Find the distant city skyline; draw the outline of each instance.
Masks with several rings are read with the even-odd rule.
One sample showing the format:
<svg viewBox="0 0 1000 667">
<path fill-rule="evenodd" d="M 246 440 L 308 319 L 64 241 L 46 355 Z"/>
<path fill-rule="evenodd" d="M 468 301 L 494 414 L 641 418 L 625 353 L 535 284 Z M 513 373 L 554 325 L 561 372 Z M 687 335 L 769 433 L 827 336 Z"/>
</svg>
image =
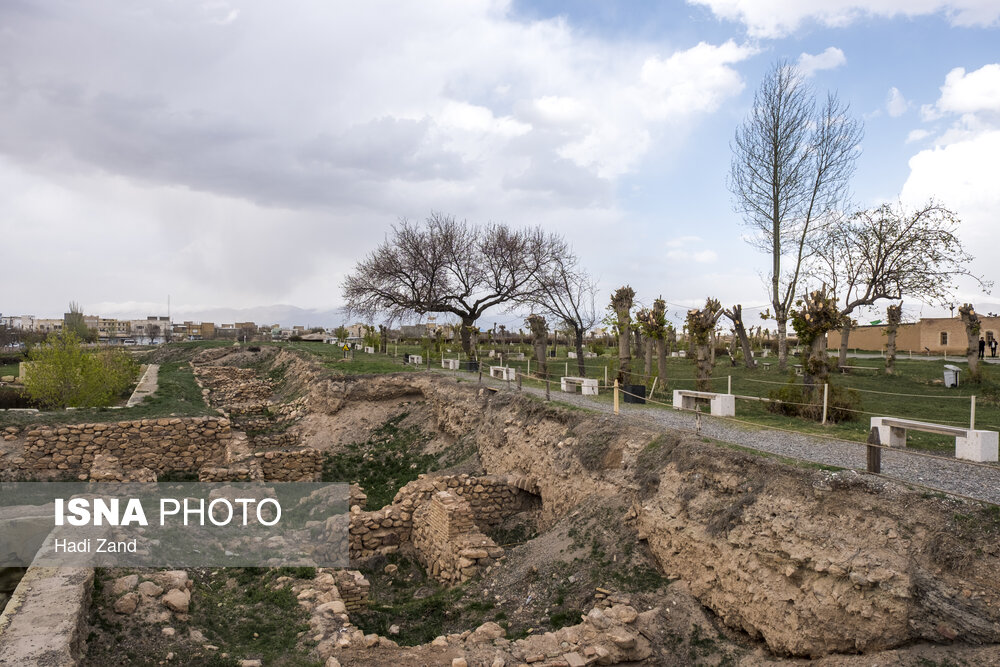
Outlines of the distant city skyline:
<svg viewBox="0 0 1000 667">
<path fill-rule="evenodd" d="M 341 280 L 399 218 L 420 219 L 437 210 L 479 223 L 539 224 L 565 236 L 600 283 L 599 307 L 614 288 L 629 283 L 646 306 L 662 293 L 674 322 L 708 296 L 743 305 L 749 325 L 774 325 L 758 318 L 768 301 L 762 279 L 768 258 L 749 246 L 726 185 L 732 138 L 765 71 L 781 58 L 799 66 L 819 95 L 834 89 L 867 127 L 852 191 L 860 208 L 898 199 L 916 205 L 934 196 L 962 218 L 961 237 L 976 259 L 971 269 L 996 280 L 1000 230 L 1000 5 L 974 0 L 827 2 L 816 0 L 676 0 L 664 3 L 530 0 L 355 4 L 303 2 L 290 7 L 269 2 L 145 4 L 125 7 L 41 1 L 0 5 L 0 186 L 5 191 L 2 313 L 59 317 L 72 299 L 89 311 L 115 317 L 165 314 L 168 293 L 174 320 L 230 312 L 313 314 L 319 326 L 337 326 Z M 1000 311 L 1000 300 L 963 281 L 954 301 L 972 301 L 981 312 Z M 907 317 L 947 315 L 949 310 L 904 301 Z M 517 324 L 518 316 L 496 310 L 480 322 Z M 882 305 L 857 317 L 865 323 L 885 314 Z"/>
</svg>

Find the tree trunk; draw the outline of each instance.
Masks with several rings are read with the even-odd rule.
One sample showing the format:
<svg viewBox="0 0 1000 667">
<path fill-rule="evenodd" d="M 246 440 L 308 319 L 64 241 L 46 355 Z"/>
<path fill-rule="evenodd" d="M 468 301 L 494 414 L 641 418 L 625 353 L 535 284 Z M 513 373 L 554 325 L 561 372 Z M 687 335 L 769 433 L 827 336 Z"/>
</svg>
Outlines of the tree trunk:
<svg viewBox="0 0 1000 667">
<path fill-rule="evenodd" d="M 894 376 L 896 355 L 896 343 L 897 327 L 890 324 L 887 328 L 887 343 L 885 363 L 885 374 Z"/>
<path fill-rule="evenodd" d="M 776 318 L 777 324 L 776 337 L 778 345 L 778 368 L 781 372 L 787 370 L 788 351 L 787 336 L 786 331 L 787 319 L 784 315 L 779 318 Z"/>
<path fill-rule="evenodd" d="M 460 335 L 461 339 L 461 343 L 463 351 L 469 359 L 473 359 L 472 344 L 472 330 L 475 320 L 474 318 L 463 316 L 461 319 Z"/>
<path fill-rule="evenodd" d="M 574 328 L 575 338 L 575 346 L 577 357 L 579 376 L 582 377 L 586 377 L 586 373 L 584 356 L 583 337 L 584 333 L 581 328 Z"/>
<path fill-rule="evenodd" d="M 827 343 L 825 334 L 821 334 L 814 339 L 807 349 L 806 355 L 803 361 L 803 383 L 808 393 L 815 400 L 821 401 L 821 386 L 826 383 L 828 379 L 829 364 L 827 356 Z"/>
<path fill-rule="evenodd" d="M 629 316 L 626 311 L 624 319 L 621 312 L 618 315 L 621 328 L 619 332 L 619 362 L 618 379 L 619 385 L 624 385 L 630 372 L 631 361 L 630 350 L 631 343 L 630 340 L 631 336 Z"/>
<path fill-rule="evenodd" d="M 841 337 L 838 358 L 838 366 L 842 367 L 847 365 L 847 359 L 849 340 L 849 336 L 852 329 L 852 325 L 849 316 L 841 330 Z"/>
<path fill-rule="evenodd" d="M 387 355 L 388 337 L 388 327 L 385 325 L 379 325 L 380 335 L 380 352 Z"/>
<path fill-rule="evenodd" d="M 747 368 L 755 368 L 756 364 L 753 355 L 751 342 L 742 319 L 742 310 L 741 305 L 737 304 L 733 309 L 732 313 L 736 335 L 739 340 L 744 357 L 744 363 Z"/>
<path fill-rule="evenodd" d="M 714 328 L 709 334 L 709 353 L 712 366 L 714 366 L 716 360 L 715 358 L 716 338 Z"/>
<path fill-rule="evenodd" d="M 652 375 L 652 364 L 654 340 L 649 337 L 644 337 L 645 355 L 644 358 L 644 373 L 647 379 Z"/>
<path fill-rule="evenodd" d="M 981 329 L 981 323 L 971 304 L 965 304 L 959 308 L 960 317 L 964 324 L 966 330 L 968 343 L 967 352 L 967 359 L 970 378 L 971 381 L 977 382 L 981 379 L 978 355 L 978 345 Z"/>
<path fill-rule="evenodd" d="M 666 367 L 667 359 L 666 340 L 662 338 L 656 340 L 657 356 L 657 364 L 658 384 L 662 392 L 666 391 L 667 372 Z"/>
<path fill-rule="evenodd" d="M 708 392 L 712 390 L 711 379 L 713 364 L 711 357 L 711 345 L 709 341 L 704 344 L 695 345 L 696 365 L 697 376 L 696 383 L 697 390 Z"/>
</svg>

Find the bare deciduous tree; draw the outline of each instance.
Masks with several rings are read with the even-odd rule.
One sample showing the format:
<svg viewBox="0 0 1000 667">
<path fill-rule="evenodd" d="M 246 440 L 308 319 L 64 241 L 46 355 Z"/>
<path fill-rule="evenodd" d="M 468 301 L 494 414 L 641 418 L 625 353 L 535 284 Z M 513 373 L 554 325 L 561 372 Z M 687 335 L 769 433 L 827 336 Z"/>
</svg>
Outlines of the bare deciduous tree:
<svg viewBox="0 0 1000 667">
<path fill-rule="evenodd" d="M 755 95 L 753 109 L 735 134 L 729 186 L 735 198 L 735 204 L 754 233 L 751 240 L 755 246 L 771 255 L 768 290 L 777 326 L 779 368 L 787 366 L 787 323 L 805 261 L 813 248 L 810 241 L 844 210 L 848 181 L 854 170 L 862 133 L 861 124 L 848 116 L 848 108 L 832 93 L 818 109 L 812 92 L 797 69 L 785 62 L 778 62 L 767 75 Z"/>
<path fill-rule="evenodd" d="M 583 338 L 585 333 L 595 325 L 598 319 L 595 300 L 597 285 L 579 264 L 577 257 L 567 249 L 563 252 L 554 252 L 547 268 L 542 273 L 539 281 L 540 287 L 534 305 L 564 325 L 573 338 L 578 362 L 578 370 L 581 377 L 586 377 L 583 348 Z"/>
<path fill-rule="evenodd" d="M 399 317 L 409 313 L 451 313 L 461 319 L 460 333 L 463 349 L 468 356 L 472 353 L 471 337 L 475 323 L 486 310 L 496 306 L 532 300 L 538 293 L 540 276 L 554 256 L 565 252 L 565 243 L 559 236 L 544 233 L 539 227 L 518 231 L 497 222 L 478 228 L 447 215 L 433 213 L 422 225 L 402 220 L 393 227 L 390 237 L 356 265 L 354 271 L 344 280 L 343 289 L 348 311 L 371 320 L 380 316 Z"/>
<path fill-rule="evenodd" d="M 884 204 L 876 208 L 858 212 L 846 223 L 828 231 L 815 245 L 814 259 L 810 272 L 814 279 L 821 281 L 841 304 L 841 314 L 845 316 L 841 332 L 839 363 L 845 365 L 851 324 L 849 316 L 859 307 L 872 305 L 881 300 L 898 300 L 905 297 L 935 305 L 944 305 L 954 293 L 956 277 L 969 276 L 986 290 L 992 284 L 973 274 L 968 267 L 973 259 L 956 235 L 960 223 L 954 213 L 937 203 L 931 201 L 916 209 L 908 210 L 902 205 Z"/>
</svg>

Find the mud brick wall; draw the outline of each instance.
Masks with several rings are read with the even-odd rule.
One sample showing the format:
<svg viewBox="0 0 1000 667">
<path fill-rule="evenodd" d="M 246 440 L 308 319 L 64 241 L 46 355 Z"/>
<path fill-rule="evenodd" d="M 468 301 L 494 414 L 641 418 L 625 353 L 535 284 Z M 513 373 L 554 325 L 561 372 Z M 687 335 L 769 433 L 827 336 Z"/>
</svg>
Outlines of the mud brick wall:
<svg viewBox="0 0 1000 667">
<path fill-rule="evenodd" d="M 418 558 L 434 578 L 445 583 L 459 583 L 477 575 L 481 568 L 488 566 L 503 554 L 503 549 L 479 531 L 473 518 L 471 507 L 466 500 L 448 491 L 439 491 L 434 494 L 429 501 L 421 505 L 414 514 L 414 526 L 412 534 L 412 543 Z"/>
<path fill-rule="evenodd" d="M 220 464 L 225 461 L 227 445 L 231 436 L 229 419 L 213 417 L 195 417 L 134 420 L 111 423 L 93 423 L 58 426 L 31 426 L 22 433 L 23 446 L 0 459 L 0 469 L 29 472 L 62 471 L 85 479 L 98 455 L 114 457 L 121 468 L 125 470 L 147 468 L 159 474 L 170 471 L 195 471 L 207 464 Z"/>
<path fill-rule="evenodd" d="M 360 610 L 366 608 L 369 595 L 370 583 L 358 570 L 333 570 L 332 574 L 341 599 L 349 612 Z"/>
</svg>

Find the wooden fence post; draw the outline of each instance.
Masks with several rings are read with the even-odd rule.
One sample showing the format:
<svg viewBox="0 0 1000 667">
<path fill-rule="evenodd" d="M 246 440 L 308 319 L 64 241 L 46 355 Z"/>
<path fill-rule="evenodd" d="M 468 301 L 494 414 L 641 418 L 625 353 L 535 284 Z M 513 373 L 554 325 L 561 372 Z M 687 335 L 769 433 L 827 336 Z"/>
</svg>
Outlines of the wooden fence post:
<svg viewBox="0 0 1000 667">
<path fill-rule="evenodd" d="M 867 448 L 867 471 L 871 473 L 881 474 L 881 457 L 882 449 L 878 446 L 880 443 L 879 429 L 876 427 L 871 429 L 867 441 L 869 445 Z"/>
</svg>

